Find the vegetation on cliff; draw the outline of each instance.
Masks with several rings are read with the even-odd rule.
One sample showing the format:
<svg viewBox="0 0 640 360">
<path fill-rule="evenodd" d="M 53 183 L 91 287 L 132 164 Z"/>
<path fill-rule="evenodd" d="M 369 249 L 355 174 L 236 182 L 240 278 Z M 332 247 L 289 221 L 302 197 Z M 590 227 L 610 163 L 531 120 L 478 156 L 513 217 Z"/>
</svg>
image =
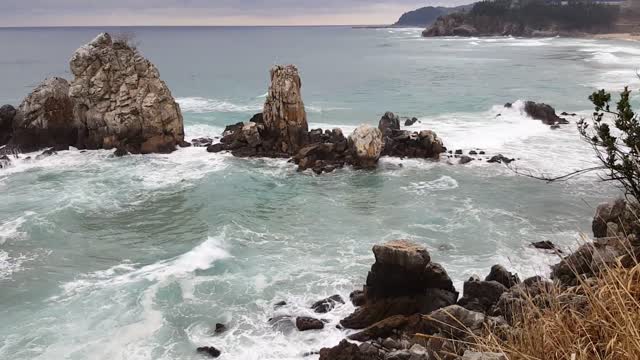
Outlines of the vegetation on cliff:
<svg viewBox="0 0 640 360">
<path fill-rule="evenodd" d="M 445 16 L 438 19 L 431 28 L 424 31 L 423 36 L 444 36 L 459 35 L 464 36 L 491 35 L 536 36 L 536 31 L 542 31 L 544 36 L 555 35 L 559 33 L 585 32 L 592 33 L 611 31 L 620 13 L 620 7 L 591 2 L 571 1 L 563 5 L 538 1 L 532 1 L 519 5 L 515 4 L 512 0 L 500 0 L 490 1 L 486 0 L 474 4 L 471 10 L 465 13 L 458 13 Z"/>
</svg>

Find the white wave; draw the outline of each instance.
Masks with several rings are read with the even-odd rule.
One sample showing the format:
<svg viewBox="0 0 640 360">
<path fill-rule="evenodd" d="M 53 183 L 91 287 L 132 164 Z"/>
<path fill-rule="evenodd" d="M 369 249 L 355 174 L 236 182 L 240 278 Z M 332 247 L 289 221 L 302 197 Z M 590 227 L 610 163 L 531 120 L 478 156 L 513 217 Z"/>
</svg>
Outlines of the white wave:
<svg viewBox="0 0 640 360">
<path fill-rule="evenodd" d="M 105 270 L 87 274 L 76 280 L 62 285 L 63 295 L 51 299 L 53 300 L 64 299 L 91 289 L 115 286 L 142 281 L 161 282 L 171 279 L 176 279 L 189 276 L 197 270 L 205 270 L 211 268 L 216 261 L 231 257 L 222 245 L 223 234 L 217 237 L 211 237 L 191 250 L 175 258 L 158 262 L 138 268 L 134 264 L 124 263 Z"/>
<path fill-rule="evenodd" d="M 449 176 L 443 176 L 435 180 L 429 181 L 412 182 L 409 186 L 402 187 L 403 190 L 415 193 L 419 195 L 429 194 L 433 192 L 438 191 L 450 190 L 458 188 L 458 182 L 453 178 Z"/>
<path fill-rule="evenodd" d="M 7 252 L 3 250 L 0 250 L 0 280 L 4 280 L 11 279 L 13 274 L 25 270 L 24 265 L 25 263 L 36 260 L 40 254 L 37 252 L 26 254 L 20 254 L 12 256 Z"/>
<path fill-rule="evenodd" d="M 242 105 L 235 104 L 225 100 L 215 99 L 211 99 L 200 97 L 182 97 L 175 100 L 180 104 L 181 110 L 185 112 L 196 113 L 221 112 L 241 112 L 246 113 L 262 111 L 262 103 L 253 103 Z"/>
<path fill-rule="evenodd" d="M 269 93 L 267 92 L 265 92 L 265 93 L 259 96 L 256 97 L 258 98 L 265 98 L 267 97 Z"/>
<path fill-rule="evenodd" d="M 22 239 L 26 235 L 25 232 L 21 231 L 21 228 L 29 216 L 30 216 L 36 213 L 27 210 L 24 216 L 19 217 L 13 220 L 5 222 L 0 225 L 0 245 L 3 245 L 7 240 L 12 239 Z"/>
</svg>

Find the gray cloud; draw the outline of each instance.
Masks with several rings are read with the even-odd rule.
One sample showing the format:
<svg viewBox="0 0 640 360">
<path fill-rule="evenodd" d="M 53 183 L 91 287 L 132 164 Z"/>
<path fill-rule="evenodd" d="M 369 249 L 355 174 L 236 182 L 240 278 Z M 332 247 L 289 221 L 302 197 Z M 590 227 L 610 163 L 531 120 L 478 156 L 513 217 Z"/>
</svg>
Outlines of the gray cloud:
<svg viewBox="0 0 640 360">
<path fill-rule="evenodd" d="M 293 24 L 309 22 L 314 23 L 370 23 L 391 22 L 405 11 L 427 5 L 453 6 L 471 2 L 469 0 L 317 0 L 0 0 L 0 25 L 9 26 L 64 25 L 164 25 L 194 24 L 202 25 L 253 24 Z"/>
</svg>

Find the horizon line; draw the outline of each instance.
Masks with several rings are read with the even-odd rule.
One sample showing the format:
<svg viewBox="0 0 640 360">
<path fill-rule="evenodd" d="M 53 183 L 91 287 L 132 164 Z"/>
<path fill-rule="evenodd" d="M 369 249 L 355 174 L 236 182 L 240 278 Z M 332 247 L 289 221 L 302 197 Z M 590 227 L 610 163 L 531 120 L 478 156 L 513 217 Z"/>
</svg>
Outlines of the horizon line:
<svg viewBox="0 0 640 360">
<path fill-rule="evenodd" d="M 264 27 L 264 28 L 283 27 L 389 27 L 395 24 L 377 24 L 373 23 L 371 24 L 303 24 L 289 25 L 285 24 L 281 25 L 268 25 L 264 24 L 248 25 L 177 25 L 48 25 L 40 26 L 36 25 L 12 26 L 4 26 L 0 25 L 0 29 L 31 29 L 62 28 L 145 28 L 156 28 L 160 27 L 169 28 L 231 28 Z"/>
</svg>

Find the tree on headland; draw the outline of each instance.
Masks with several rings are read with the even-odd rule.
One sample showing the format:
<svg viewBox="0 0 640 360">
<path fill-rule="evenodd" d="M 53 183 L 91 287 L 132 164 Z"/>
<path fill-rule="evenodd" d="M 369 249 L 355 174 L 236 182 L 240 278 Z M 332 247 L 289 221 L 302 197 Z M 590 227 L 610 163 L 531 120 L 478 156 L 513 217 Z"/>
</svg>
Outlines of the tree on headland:
<svg viewBox="0 0 640 360">
<path fill-rule="evenodd" d="M 603 90 L 593 93 L 589 98 L 595 107 L 592 123 L 583 119 L 578 124 L 578 129 L 583 139 L 592 145 L 598 158 L 606 171 L 605 180 L 618 182 L 624 191 L 625 195 L 636 204 L 640 198 L 640 168 L 639 164 L 640 148 L 640 122 L 630 103 L 631 92 L 626 86 L 620 97 L 613 109 L 611 94 Z M 614 128 L 604 119 L 612 116 L 612 124 Z"/>
</svg>

